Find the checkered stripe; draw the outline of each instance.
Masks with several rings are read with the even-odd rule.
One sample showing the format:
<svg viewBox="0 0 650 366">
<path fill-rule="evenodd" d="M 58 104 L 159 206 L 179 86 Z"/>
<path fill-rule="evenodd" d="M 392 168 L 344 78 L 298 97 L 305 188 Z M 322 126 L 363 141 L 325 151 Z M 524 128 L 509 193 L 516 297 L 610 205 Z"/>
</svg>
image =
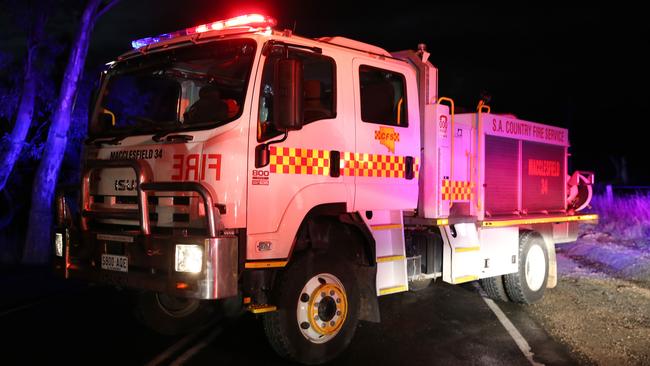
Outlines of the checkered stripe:
<svg viewBox="0 0 650 366">
<path fill-rule="evenodd" d="M 340 163 L 341 175 L 348 176 L 378 177 L 385 178 L 404 178 L 406 169 L 405 157 L 401 156 L 381 155 L 375 154 L 343 152 Z M 419 169 L 419 163 L 417 158 L 414 165 L 415 176 L 417 177 Z"/>
<path fill-rule="evenodd" d="M 405 168 L 405 161 L 404 157 L 398 156 L 392 156 L 362 153 L 356 153 L 346 152 L 342 154 L 341 165 L 341 174 L 347 176 L 398 178 L 404 178 Z"/>
<path fill-rule="evenodd" d="M 330 159 L 330 151 L 308 149 L 279 147 L 271 146 L 270 151 L 270 173 L 295 174 L 322 175 L 329 175 Z M 396 156 L 361 153 L 342 152 L 340 162 L 340 175 L 345 176 L 356 176 L 386 178 L 404 178 L 406 166 L 404 156 Z M 414 170 L 416 179 L 419 173 L 419 159 L 415 159 Z"/>
<path fill-rule="evenodd" d="M 443 178 L 442 184 L 442 188 L 441 192 L 442 196 L 442 200 L 461 201 L 468 201 L 472 199 L 472 186 L 470 182 L 464 181 L 451 181 Z"/>
<path fill-rule="evenodd" d="M 329 176 L 330 170 L 330 160 L 329 151 L 308 149 L 281 147 L 270 146 L 270 173 L 295 174 L 320 175 Z"/>
</svg>

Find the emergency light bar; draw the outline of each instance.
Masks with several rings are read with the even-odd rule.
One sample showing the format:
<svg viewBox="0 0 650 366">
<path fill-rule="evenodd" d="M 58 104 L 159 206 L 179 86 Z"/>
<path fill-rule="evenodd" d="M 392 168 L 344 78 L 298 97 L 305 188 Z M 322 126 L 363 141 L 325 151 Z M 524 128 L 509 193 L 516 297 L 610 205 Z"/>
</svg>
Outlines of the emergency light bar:
<svg viewBox="0 0 650 366">
<path fill-rule="evenodd" d="M 148 37 L 132 41 L 132 46 L 135 50 L 155 43 L 179 37 L 184 36 L 211 31 L 216 31 L 228 29 L 245 28 L 251 30 L 260 28 L 273 27 L 277 24 L 276 19 L 258 14 L 248 14 L 224 20 L 221 20 L 188 28 L 171 33 L 167 33 L 154 37 Z"/>
</svg>

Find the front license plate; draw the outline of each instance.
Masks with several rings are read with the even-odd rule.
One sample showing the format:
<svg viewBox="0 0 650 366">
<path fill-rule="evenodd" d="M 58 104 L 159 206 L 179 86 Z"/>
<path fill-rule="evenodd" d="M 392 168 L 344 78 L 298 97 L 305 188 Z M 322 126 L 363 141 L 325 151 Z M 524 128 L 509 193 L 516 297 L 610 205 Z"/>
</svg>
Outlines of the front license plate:
<svg viewBox="0 0 650 366">
<path fill-rule="evenodd" d="M 112 255 L 106 254 L 102 254 L 101 267 L 102 269 L 116 271 L 124 272 L 128 272 L 128 257 L 124 256 Z"/>
</svg>

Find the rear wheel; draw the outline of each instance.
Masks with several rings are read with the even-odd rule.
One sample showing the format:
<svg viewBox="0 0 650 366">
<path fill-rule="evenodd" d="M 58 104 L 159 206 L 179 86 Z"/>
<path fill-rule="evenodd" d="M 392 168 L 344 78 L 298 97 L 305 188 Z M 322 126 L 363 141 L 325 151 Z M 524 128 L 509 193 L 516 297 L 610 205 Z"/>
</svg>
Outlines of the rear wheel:
<svg viewBox="0 0 650 366">
<path fill-rule="evenodd" d="M 480 280 L 481 286 L 490 299 L 506 302 L 510 301 L 506 292 L 503 276 L 494 276 L 496 277 L 485 278 Z"/>
<path fill-rule="evenodd" d="M 264 314 L 264 328 L 270 344 L 279 355 L 288 359 L 306 364 L 317 364 L 326 362 L 338 356 L 349 344 L 356 330 L 359 313 L 359 292 L 350 262 L 343 258 L 329 253 L 316 254 L 310 251 L 293 261 L 287 269 L 281 273 L 276 281 L 274 297 L 278 307 L 276 312 Z"/>
<path fill-rule="evenodd" d="M 217 315 L 215 302 L 202 300 L 178 297 L 156 292 L 143 291 L 135 294 L 135 307 L 136 315 L 144 325 L 159 333 L 166 335 L 175 335 L 187 333 L 199 328 L 214 318 Z"/>
<path fill-rule="evenodd" d="M 549 268 L 548 254 L 544 240 L 537 232 L 527 231 L 520 234 L 519 253 L 519 262 L 518 271 L 504 276 L 504 283 L 508 297 L 515 302 L 529 304 L 536 302 L 542 298 L 547 284 Z"/>
</svg>

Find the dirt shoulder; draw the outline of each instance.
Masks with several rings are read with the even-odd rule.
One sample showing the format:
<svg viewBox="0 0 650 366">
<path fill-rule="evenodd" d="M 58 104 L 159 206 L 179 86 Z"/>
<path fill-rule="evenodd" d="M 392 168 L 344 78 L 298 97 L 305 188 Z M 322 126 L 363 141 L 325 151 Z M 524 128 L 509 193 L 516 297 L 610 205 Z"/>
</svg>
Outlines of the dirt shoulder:
<svg viewBox="0 0 650 366">
<path fill-rule="evenodd" d="M 615 278 L 609 265 L 600 261 L 591 261 L 586 265 L 583 260 L 570 258 L 570 247 L 564 250 L 560 248 L 558 254 L 559 283 L 555 289 L 547 291 L 543 301 L 526 308 L 532 317 L 542 324 L 552 336 L 566 344 L 579 355 L 584 364 L 611 365 L 650 365 L 650 288 L 645 281 L 637 276 L 631 280 Z"/>
</svg>

